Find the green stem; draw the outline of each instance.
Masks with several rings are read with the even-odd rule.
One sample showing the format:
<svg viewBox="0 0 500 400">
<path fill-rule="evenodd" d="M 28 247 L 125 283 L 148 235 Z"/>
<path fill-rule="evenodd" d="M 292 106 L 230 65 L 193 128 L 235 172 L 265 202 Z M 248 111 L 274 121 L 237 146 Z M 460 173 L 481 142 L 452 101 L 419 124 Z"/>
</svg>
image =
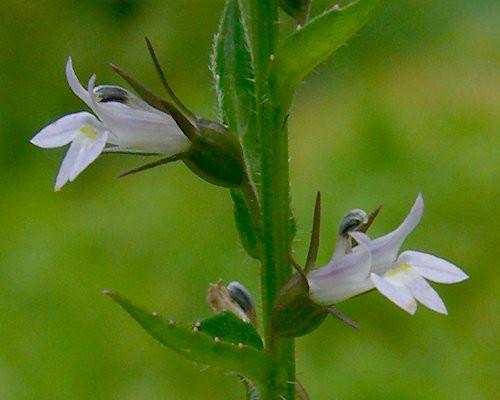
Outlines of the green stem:
<svg viewBox="0 0 500 400">
<path fill-rule="evenodd" d="M 271 379 L 268 392 L 263 395 L 263 400 L 295 400 L 295 357 L 293 340 L 275 338 L 270 328 L 273 304 L 278 292 L 291 276 L 291 270 L 287 260 L 290 249 L 289 212 L 290 208 L 288 158 L 288 142 L 286 125 L 284 121 L 284 114 L 277 106 L 270 86 L 269 77 L 270 64 L 275 53 L 278 31 L 278 6 L 276 0 L 251 0 L 250 4 L 253 54 L 256 90 L 256 127 L 260 141 L 261 173 L 261 182 L 260 193 L 263 222 L 263 240 L 261 284 L 262 290 L 263 325 L 266 348 L 286 373 L 276 372 Z"/>
</svg>

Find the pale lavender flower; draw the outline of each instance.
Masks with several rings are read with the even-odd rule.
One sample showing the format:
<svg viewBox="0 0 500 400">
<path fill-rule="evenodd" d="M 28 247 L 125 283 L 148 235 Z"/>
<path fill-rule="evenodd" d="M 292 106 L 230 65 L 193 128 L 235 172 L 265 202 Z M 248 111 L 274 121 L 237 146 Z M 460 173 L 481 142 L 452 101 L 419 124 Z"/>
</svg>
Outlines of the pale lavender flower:
<svg viewBox="0 0 500 400">
<path fill-rule="evenodd" d="M 187 151 L 191 142 L 180 129 L 171 116 L 152 107 L 128 91 L 120 87 L 107 85 L 94 87 L 95 75 L 90 78 L 87 90 L 82 86 L 73 70 L 71 57 L 66 63 L 66 75 L 68 83 L 72 90 L 94 113 L 82 112 L 66 115 L 44 128 L 32 138 L 31 143 L 43 148 L 52 148 L 70 145 L 59 171 L 55 185 L 55 190 L 59 190 L 67 181 L 72 181 L 103 152 L 118 152 L 160 154 L 167 157 Z"/>
<path fill-rule="evenodd" d="M 350 232 L 350 236 L 360 244 L 349 253 L 343 252 L 350 246 L 342 245 L 337 245 L 336 250 L 331 262 L 324 267 L 310 272 L 307 277 L 309 282 L 311 298 L 318 303 L 324 305 L 333 304 L 375 288 L 382 294 L 409 313 L 414 314 L 417 308 L 417 301 L 437 312 L 447 314 L 446 307 L 438 294 L 429 284 L 426 280 L 442 283 L 456 283 L 464 280 L 469 277 L 459 268 L 447 261 L 430 254 L 408 250 L 398 255 L 401 245 L 419 222 L 422 216 L 424 207 L 423 198 L 419 195 L 408 215 L 400 226 L 389 234 L 372 240 L 366 235 L 360 232 Z M 348 240 L 340 235 L 339 240 Z"/>
</svg>

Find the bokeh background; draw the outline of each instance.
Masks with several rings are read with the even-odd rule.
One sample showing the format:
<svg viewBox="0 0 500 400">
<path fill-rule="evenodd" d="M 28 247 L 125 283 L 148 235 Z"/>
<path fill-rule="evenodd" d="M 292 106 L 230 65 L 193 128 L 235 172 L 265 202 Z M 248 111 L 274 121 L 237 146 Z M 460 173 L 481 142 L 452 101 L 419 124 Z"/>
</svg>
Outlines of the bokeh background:
<svg viewBox="0 0 500 400">
<path fill-rule="evenodd" d="M 2 0 L 0 9 L 0 400 L 121 399 L 243 399 L 238 380 L 188 362 L 159 345 L 100 292 L 104 288 L 115 288 L 138 302 L 186 323 L 209 315 L 204 300 L 208 282 L 239 279 L 258 296 L 258 266 L 245 255 L 238 242 L 227 192 L 202 182 L 179 163 L 123 179 L 114 179 L 119 172 L 142 163 L 142 159 L 124 156 L 104 156 L 58 194 L 51 190 L 64 150 L 40 150 L 28 143 L 36 131 L 59 116 L 84 108 L 66 85 L 63 70 L 67 56 L 72 54 L 77 72 L 84 81 L 95 71 L 99 82 L 122 83 L 106 66 L 112 61 L 125 67 L 155 89 L 159 86 L 142 40 L 146 34 L 152 39 L 179 95 L 196 111 L 211 118 L 216 114 L 214 90 L 207 64 L 223 0 L 32 1 Z M 347 210 L 357 207 L 370 209 L 381 203 L 385 206 L 372 232 L 382 234 L 398 225 L 420 190 L 427 200 L 424 220 L 404 246 L 436 253 L 462 266 L 472 279 L 457 285 L 438 287 L 450 313 L 446 318 L 421 307 L 415 316 L 409 316 L 374 292 L 343 303 L 340 309 L 360 322 L 362 329 L 357 334 L 332 319 L 311 335 L 298 341 L 298 377 L 314 399 L 496 399 L 499 394 L 499 295 L 500 57 L 500 9 L 498 1 L 423 1 L 387 2 L 364 29 L 302 85 L 296 97 L 290 122 L 291 176 L 294 208 L 299 228 L 295 245 L 298 259 L 305 255 L 315 192 L 320 188 L 324 197 L 323 235 L 320 259 L 326 263 L 333 247 L 337 222 Z M 315 1 L 315 13 L 331 2 Z M 291 29 L 290 21 L 283 15 L 283 31 Z"/>
</svg>

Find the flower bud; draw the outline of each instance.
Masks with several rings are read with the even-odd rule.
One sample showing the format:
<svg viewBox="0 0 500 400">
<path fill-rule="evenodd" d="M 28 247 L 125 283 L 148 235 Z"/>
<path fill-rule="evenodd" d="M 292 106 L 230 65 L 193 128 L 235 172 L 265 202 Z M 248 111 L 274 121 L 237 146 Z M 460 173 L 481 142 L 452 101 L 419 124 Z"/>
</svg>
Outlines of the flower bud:
<svg viewBox="0 0 500 400">
<path fill-rule="evenodd" d="M 227 287 L 219 283 L 210 284 L 210 285 L 207 295 L 207 302 L 211 310 L 215 313 L 230 312 L 245 322 L 250 323 L 256 327 L 256 315 L 253 300 L 247 289 L 240 282 L 231 282 Z"/>
<path fill-rule="evenodd" d="M 195 173 L 203 179 L 213 184 L 224 187 L 236 187 L 243 184 L 245 177 L 245 165 L 241 145 L 237 137 L 226 129 L 223 125 L 213 121 L 203 119 L 199 119 L 196 124 L 196 128 L 197 134 L 191 139 L 192 143 L 188 152 L 187 157 L 184 161 L 187 166 Z"/>
</svg>

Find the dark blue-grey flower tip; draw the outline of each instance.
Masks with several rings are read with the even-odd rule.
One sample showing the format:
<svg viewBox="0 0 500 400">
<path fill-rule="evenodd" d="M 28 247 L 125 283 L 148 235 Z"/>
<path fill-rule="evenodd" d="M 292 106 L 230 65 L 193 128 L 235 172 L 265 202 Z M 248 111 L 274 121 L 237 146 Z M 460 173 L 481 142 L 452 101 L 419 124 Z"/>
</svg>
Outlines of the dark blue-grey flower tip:
<svg viewBox="0 0 500 400">
<path fill-rule="evenodd" d="M 227 285 L 227 289 L 230 295 L 231 299 L 239 305 L 244 312 L 248 314 L 254 310 L 254 303 L 251 295 L 246 287 L 237 281 L 233 281 Z"/>
<path fill-rule="evenodd" d="M 342 236 L 347 236 L 351 232 L 356 230 L 362 225 L 368 223 L 368 216 L 366 212 L 360 209 L 353 209 L 347 213 L 347 214 L 342 220 L 340 224 L 338 233 Z"/>
<path fill-rule="evenodd" d="M 96 100 L 101 103 L 116 102 L 124 104 L 127 104 L 130 98 L 129 92 L 119 86 L 107 85 L 102 85 L 95 88 L 94 91 L 96 95 Z"/>
</svg>

